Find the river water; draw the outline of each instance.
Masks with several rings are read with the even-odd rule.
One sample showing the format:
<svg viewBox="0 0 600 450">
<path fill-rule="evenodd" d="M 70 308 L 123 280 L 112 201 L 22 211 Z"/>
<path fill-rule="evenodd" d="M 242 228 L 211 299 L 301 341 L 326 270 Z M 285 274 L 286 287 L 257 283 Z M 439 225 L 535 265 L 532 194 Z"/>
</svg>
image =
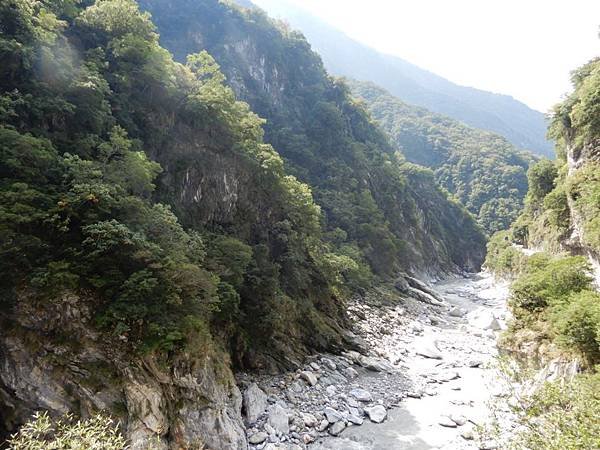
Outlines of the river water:
<svg viewBox="0 0 600 450">
<path fill-rule="evenodd" d="M 365 450 L 490 449 L 503 447 L 487 435 L 480 438 L 480 427 L 487 427 L 497 421 L 498 411 L 507 410 L 502 404 L 509 393 L 509 384 L 501 374 L 496 343 L 500 329 L 505 327 L 508 287 L 485 272 L 466 278 L 460 278 L 437 283 L 434 288 L 448 304 L 434 321 L 424 315 L 418 316 L 401 338 L 395 337 L 385 342 L 383 352 L 390 354 L 404 354 L 402 369 L 413 382 L 414 388 L 413 397 L 405 399 L 398 408 L 390 410 L 386 421 L 381 424 L 367 423 L 361 426 L 349 427 L 338 437 L 322 439 L 310 448 L 316 450 Z M 419 354 L 419 348 L 430 348 L 435 347 L 429 358 Z M 435 355 L 436 348 L 441 355 Z"/>
</svg>

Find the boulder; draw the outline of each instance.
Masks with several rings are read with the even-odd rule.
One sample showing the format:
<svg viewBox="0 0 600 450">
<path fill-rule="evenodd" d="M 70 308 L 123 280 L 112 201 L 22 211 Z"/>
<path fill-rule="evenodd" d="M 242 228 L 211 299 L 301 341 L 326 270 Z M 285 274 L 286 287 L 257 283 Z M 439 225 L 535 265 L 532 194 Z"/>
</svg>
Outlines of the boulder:
<svg viewBox="0 0 600 450">
<path fill-rule="evenodd" d="M 373 401 L 373 398 L 370 392 L 369 392 L 364 389 L 360 388 L 357 388 L 350 391 L 350 395 L 351 395 L 356 399 L 362 402 L 369 402 Z"/>
<path fill-rule="evenodd" d="M 323 412 L 328 422 L 333 424 L 344 419 L 341 413 L 334 409 L 330 407 L 326 407 Z"/>
<path fill-rule="evenodd" d="M 254 424 L 265 411 L 268 405 L 267 396 L 264 391 L 262 391 L 256 383 L 252 383 L 245 391 L 243 395 L 243 404 L 245 409 L 247 421 L 250 425 Z"/>
<path fill-rule="evenodd" d="M 262 443 L 267 440 L 268 436 L 268 434 L 264 432 L 259 432 L 254 434 L 249 437 L 248 442 L 253 445 L 257 445 Z"/>
<path fill-rule="evenodd" d="M 439 349 L 438 349 L 436 341 L 431 338 L 425 337 L 418 340 L 414 342 L 414 350 L 416 354 L 430 359 L 442 360 L 443 356 Z"/>
<path fill-rule="evenodd" d="M 301 372 L 300 377 L 307 382 L 310 386 L 314 386 L 316 385 L 318 381 L 317 376 L 312 372 L 308 371 L 305 371 Z"/>
<path fill-rule="evenodd" d="M 384 406 L 380 405 L 377 405 L 370 408 L 365 408 L 365 411 L 370 420 L 375 423 L 380 423 L 385 420 L 387 416 L 387 412 Z"/>
<path fill-rule="evenodd" d="M 343 421 L 339 421 L 335 423 L 329 428 L 329 433 L 334 436 L 338 436 L 346 427 L 346 425 Z"/>
<path fill-rule="evenodd" d="M 274 404 L 269 410 L 268 423 L 278 432 L 285 434 L 289 434 L 289 424 L 288 411 L 278 404 Z"/>
</svg>

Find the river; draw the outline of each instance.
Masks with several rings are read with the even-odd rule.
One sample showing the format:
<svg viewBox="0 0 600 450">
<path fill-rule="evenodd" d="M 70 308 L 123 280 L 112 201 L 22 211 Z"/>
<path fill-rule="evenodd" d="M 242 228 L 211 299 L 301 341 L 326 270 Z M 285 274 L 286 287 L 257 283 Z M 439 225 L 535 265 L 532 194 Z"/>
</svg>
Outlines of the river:
<svg viewBox="0 0 600 450">
<path fill-rule="evenodd" d="M 467 278 L 458 278 L 437 283 L 434 288 L 447 303 L 447 307 L 426 309 L 419 314 L 418 309 L 412 309 L 413 321 L 405 330 L 398 330 L 377 340 L 378 352 L 389 359 L 401 354 L 400 370 L 413 382 L 413 389 L 397 408 L 390 410 L 386 421 L 380 424 L 366 422 L 361 426 L 349 426 L 338 437 L 322 438 L 309 448 L 316 450 L 370 450 L 485 449 L 502 448 L 488 436 L 477 440 L 479 427 L 494 424 L 498 411 L 506 410 L 502 403 L 509 393 L 508 384 L 499 370 L 497 339 L 500 329 L 505 327 L 508 288 L 505 283 L 497 282 L 490 274 L 481 273 Z"/>
</svg>

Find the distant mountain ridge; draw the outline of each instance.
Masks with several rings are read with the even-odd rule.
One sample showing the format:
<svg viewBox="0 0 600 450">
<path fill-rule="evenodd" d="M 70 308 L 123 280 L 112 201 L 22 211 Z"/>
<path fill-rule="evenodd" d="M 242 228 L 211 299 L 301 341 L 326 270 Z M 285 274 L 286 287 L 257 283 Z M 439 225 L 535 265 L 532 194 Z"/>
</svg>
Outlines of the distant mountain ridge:
<svg viewBox="0 0 600 450">
<path fill-rule="evenodd" d="M 544 114 L 530 108 L 512 97 L 458 85 L 395 56 L 383 54 L 354 40 L 317 18 L 302 10 L 283 1 L 278 1 L 274 4 L 270 4 L 267 9 L 270 14 L 283 18 L 295 28 L 301 30 L 313 47 L 321 56 L 328 71 L 333 74 L 376 83 L 403 101 L 447 115 L 468 125 L 500 134 L 518 147 L 529 150 L 536 154 L 553 158 L 553 144 L 545 138 L 547 126 Z"/>
</svg>

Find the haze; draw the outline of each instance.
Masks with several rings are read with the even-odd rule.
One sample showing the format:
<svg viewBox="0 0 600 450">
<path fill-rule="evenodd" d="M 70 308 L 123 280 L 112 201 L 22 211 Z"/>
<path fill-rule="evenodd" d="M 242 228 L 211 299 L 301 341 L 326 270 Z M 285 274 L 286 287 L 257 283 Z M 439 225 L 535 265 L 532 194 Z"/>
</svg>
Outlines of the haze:
<svg viewBox="0 0 600 450">
<path fill-rule="evenodd" d="M 437 0 L 404 1 L 372 0 L 289 0 L 296 5 L 312 13 L 355 39 L 380 51 L 398 56 L 459 84 L 510 95 L 543 112 L 547 111 L 570 90 L 570 71 L 596 56 L 600 48 L 598 36 L 598 24 L 600 17 L 600 0 L 573 0 L 567 3 L 554 0 L 512 0 L 496 1 L 458 0 L 453 1 Z M 277 11 L 278 0 L 253 0 L 266 10 Z"/>
</svg>

